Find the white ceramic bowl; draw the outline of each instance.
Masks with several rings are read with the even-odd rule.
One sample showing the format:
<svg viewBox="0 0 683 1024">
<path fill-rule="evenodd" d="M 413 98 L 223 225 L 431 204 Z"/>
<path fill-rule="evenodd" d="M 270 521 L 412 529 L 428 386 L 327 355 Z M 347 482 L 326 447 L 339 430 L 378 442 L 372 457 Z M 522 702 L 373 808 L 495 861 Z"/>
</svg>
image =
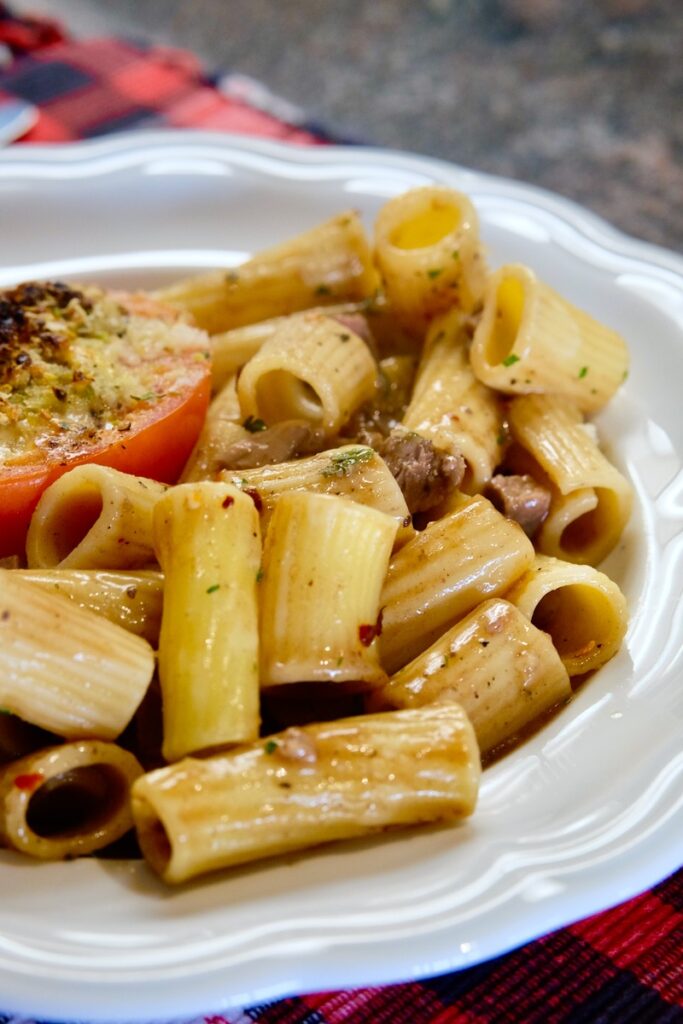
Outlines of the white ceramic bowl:
<svg viewBox="0 0 683 1024">
<path fill-rule="evenodd" d="M 529 264 L 564 295 L 626 335 L 634 357 L 628 383 L 598 422 L 609 451 L 635 484 L 637 499 L 633 520 L 607 568 L 626 592 L 632 613 L 627 641 L 620 654 L 581 689 L 568 709 L 485 774 L 477 813 L 463 826 L 415 830 L 371 841 L 339 845 L 230 872 L 172 891 L 162 886 L 141 863 L 92 860 L 45 866 L 0 853 L 0 1010 L 96 1021 L 177 1017 L 302 991 L 413 979 L 471 965 L 642 891 L 679 866 L 683 833 L 683 421 L 683 259 L 622 235 L 572 203 L 529 187 L 426 159 L 367 149 L 297 148 L 211 134 L 134 134 L 66 147 L 22 147 L 0 155 L 0 285 L 29 277 L 58 276 L 142 287 L 167 281 L 191 269 L 234 264 L 252 251 L 292 235 L 351 205 L 360 209 L 370 224 L 382 200 L 412 186 L 438 181 L 463 189 L 475 199 L 492 263 L 516 260 Z"/>
</svg>

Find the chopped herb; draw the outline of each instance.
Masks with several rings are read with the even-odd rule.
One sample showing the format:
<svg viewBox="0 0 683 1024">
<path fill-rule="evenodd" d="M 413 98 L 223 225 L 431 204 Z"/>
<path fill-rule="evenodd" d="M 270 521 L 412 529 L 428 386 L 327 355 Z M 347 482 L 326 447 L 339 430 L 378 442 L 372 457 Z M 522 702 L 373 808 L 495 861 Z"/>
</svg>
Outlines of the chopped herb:
<svg viewBox="0 0 683 1024">
<path fill-rule="evenodd" d="M 220 588 L 220 584 L 214 584 L 210 586 L 209 586 L 206 591 L 207 594 L 211 594 L 219 590 Z"/>
<path fill-rule="evenodd" d="M 506 367 L 510 367 L 520 360 L 519 356 L 513 353 L 512 353 L 502 360 L 502 365 Z"/>
<path fill-rule="evenodd" d="M 316 287 L 315 292 L 316 295 L 323 296 L 332 295 L 331 289 L 325 284 L 321 284 Z"/>
<path fill-rule="evenodd" d="M 501 446 L 505 444 L 507 440 L 507 436 L 505 432 L 501 431 L 498 435 L 496 441 L 497 439 L 497 444 Z"/>
<path fill-rule="evenodd" d="M 343 656 L 339 656 L 337 659 L 336 666 L 339 667 L 343 664 L 344 658 Z"/>
<path fill-rule="evenodd" d="M 239 280 L 239 276 L 237 272 L 233 270 L 231 270 L 226 273 L 225 278 L 227 283 L 235 284 Z"/>
<path fill-rule="evenodd" d="M 452 258 L 455 260 L 459 259 L 460 253 L 458 249 L 457 249 L 452 252 Z"/>
<path fill-rule="evenodd" d="M 443 272 L 443 268 L 435 268 L 427 270 L 427 276 L 431 279 L 435 279 Z"/>
<path fill-rule="evenodd" d="M 243 427 L 251 433 L 255 433 L 263 431 L 267 429 L 267 426 L 263 419 L 253 417 L 251 414 L 243 421 Z"/>
<path fill-rule="evenodd" d="M 622 380 L 622 381 L 626 381 L 628 377 L 629 373 L 628 369 L 625 369 L 623 373 Z"/>
<path fill-rule="evenodd" d="M 331 456 L 329 466 L 322 470 L 322 477 L 346 476 L 349 471 L 357 465 L 372 460 L 375 454 L 373 449 L 365 447 L 337 452 Z"/>
<path fill-rule="evenodd" d="M 588 366 L 582 366 L 578 374 L 578 378 L 581 379 L 585 378 L 588 372 L 589 368 Z"/>
<path fill-rule="evenodd" d="M 151 401 L 151 400 L 156 398 L 157 394 L 154 392 L 147 392 L 142 395 L 131 395 L 131 399 L 134 401 L 145 402 Z"/>
<path fill-rule="evenodd" d="M 350 339 L 351 335 L 347 333 L 343 333 L 338 335 L 339 339 L 343 342 L 348 342 Z"/>
<path fill-rule="evenodd" d="M 0 707 L 0 714 L 8 715 L 12 715 L 13 713 L 11 710 L 5 707 Z"/>
<path fill-rule="evenodd" d="M 266 754 L 271 755 L 278 749 L 278 745 L 276 741 L 272 740 L 268 740 L 264 745 L 264 750 Z"/>
<path fill-rule="evenodd" d="M 263 580 L 264 576 L 264 570 L 260 567 L 256 574 L 256 582 L 259 583 Z"/>
</svg>

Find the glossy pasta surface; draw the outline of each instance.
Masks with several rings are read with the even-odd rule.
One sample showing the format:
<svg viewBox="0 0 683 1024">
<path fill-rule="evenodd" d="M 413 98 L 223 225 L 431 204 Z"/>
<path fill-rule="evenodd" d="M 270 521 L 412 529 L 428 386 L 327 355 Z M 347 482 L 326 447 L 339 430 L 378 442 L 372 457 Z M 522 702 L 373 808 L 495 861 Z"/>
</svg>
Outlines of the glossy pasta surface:
<svg viewBox="0 0 683 1024">
<path fill-rule="evenodd" d="M 174 307 L 168 329 L 212 332 L 214 396 L 190 457 L 171 485 L 85 461 L 46 489 L 30 522 L 26 552 L 0 565 L 0 843 L 42 860 L 93 853 L 135 827 L 139 851 L 163 880 L 173 884 L 264 857 L 421 823 L 453 823 L 475 812 L 481 767 L 572 699 L 574 685 L 616 655 L 627 628 L 627 604 L 618 586 L 597 565 L 619 543 L 633 504 L 630 482 L 608 458 L 590 416 L 614 396 L 627 371 L 626 341 L 542 281 L 542 269 L 510 264 L 490 272 L 471 199 L 446 187 L 427 187 L 394 198 L 380 210 L 371 238 L 353 211 L 254 256 L 234 273 L 214 272 L 179 282 L 149 300 Z"/>
</svg>

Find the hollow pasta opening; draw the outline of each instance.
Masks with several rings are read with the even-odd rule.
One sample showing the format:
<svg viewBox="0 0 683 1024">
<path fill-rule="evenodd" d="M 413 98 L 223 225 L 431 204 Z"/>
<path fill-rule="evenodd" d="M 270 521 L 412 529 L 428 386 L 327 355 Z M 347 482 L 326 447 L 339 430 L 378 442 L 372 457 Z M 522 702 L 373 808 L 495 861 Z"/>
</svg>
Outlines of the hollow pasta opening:
<svg viewBox="0 0 683 1024">
<path fill-rule="evenodd" d="M 492 326 L 486 341 L 485 356 L 488 363 L 493 366 L 501 364 L 510 354 L 515 344 L 523 316 L 525 296 L 523 283 L 515 277 L 508 276 L 502 279 L 497 288 Z"/>
<path fill-rule="evenodd" d="M 151 865 L 159 874 L 163 875 L 171 861 L 173 850 L 171 841 L 164 825 L 151 803 L 143 797 L 135 798 L 135 813 L 139 843 L 144 855 Z"/>
<path fill-rule="evenodd" d="M 461 214 L 457 206 L 435 201 L 430 201 L 429 205 L 412 216 L 404 220 L 394 228 L 390 236 L 390 243 L 396 248 L 407 250 L 426 248 L 436 245 L 459 228 L 461 221 Z"/>
<path fill-rule="evenodd" d="M 36 835 L 46 839 L 65 838 L 90 833 L 96 830 L 119 812 L 128 796 L 127 782 L 119 770 L 108 764 L 93 764 L 74 768 L 50 777 L 32 794 L 27 809 L 26 820 L 29 827 Z"/>
<path fill-rule="evenodd" d="M 322 401 L 315 390 L 305 381 L 286 370 L 274 370 L 259 377 L 256 387 L 256 398 L 259 415 L 268 423 L 291 419 L 302 419 L 315 423 L 321 422 L 324 411 Z"/>
<path fill-rule="evenodd" d="M 610 601 L 598 588 L 584 584 L 568 584 L 552 591 L 542 598 L 533 612 L 532 622 L 536 627 L 549 634 L 561 658 L 589 662 L 592 656 L 598 653 L 602 645 L 603 637 L 609 630 L 613 617 Z"/>
<path fill-rule="evenodd" d="M 56 564 L 67 558 L 84 539 L 100 517 L 103 509 L 103 501 L 101 492 L 96 486 L 81 489 L 77 494 L 70 494 L 69 499 L 57 504 L 43 530 L 46 545 L 49 545 L 49 564 Z"/>
<path fill-rule="evenodd" d="M 595 489 L 597 504 L 595 508 L 579 516 L 565 527 L 562 532 L 560 542 L 562 550 L 570 557 L 585 556 L 587 560 L 592 561 L 589 555 L 597 546 L 602 544 L 605 532 L 609 530 L 610 523 L 616 514 L 614 493 L 605 489 Z"/>
</svg>

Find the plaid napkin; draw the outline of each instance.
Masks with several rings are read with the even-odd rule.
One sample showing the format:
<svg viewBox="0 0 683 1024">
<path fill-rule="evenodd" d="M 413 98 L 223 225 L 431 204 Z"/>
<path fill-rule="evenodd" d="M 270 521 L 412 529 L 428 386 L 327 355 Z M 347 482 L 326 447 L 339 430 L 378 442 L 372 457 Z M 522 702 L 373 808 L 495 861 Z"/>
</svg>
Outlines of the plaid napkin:
<svg viewBox="0 0 683 1024">
<path fill-rule="evenodd" d="M 199 1018 L 193 1024 L 493 1024 L 683 1024 L 683 870 L 650 891 L 614 909 L 547 936 L 516 951 L 467 970 L 419 982 L 375 988 L 299 996 L 220 1015 Z M 0 96 L 25 98 L 38 106 L 41 116 L 24 140 L 28 142 L 64 141 L 94 137 L 134 127 L 196 128 L 239 132 L 304 144 L 345 141 L 306 119 L 304 113 L 271 93 L 259 83 L 239 75 L 208 76 L 194 56 L 184 51 L 110 38 L 80 41 L 68 38 L 56 22 L 16 17 L 0 2 Z M 11 1017 L 0 1015 L 0 1024 L 20 1024 Z"/>
</svg>

